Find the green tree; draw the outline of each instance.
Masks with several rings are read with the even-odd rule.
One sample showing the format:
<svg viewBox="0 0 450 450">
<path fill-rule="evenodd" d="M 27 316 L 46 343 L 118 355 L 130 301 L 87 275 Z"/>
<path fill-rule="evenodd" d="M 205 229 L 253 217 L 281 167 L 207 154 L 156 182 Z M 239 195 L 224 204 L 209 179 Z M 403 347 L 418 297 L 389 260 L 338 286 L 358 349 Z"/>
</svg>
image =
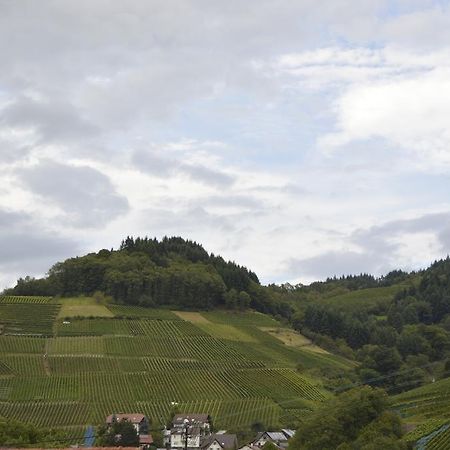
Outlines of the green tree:
<svg viewBox="0 0 450 450">
<path fill-rule="evenodd" d="M 384 391 L 366 386 L 343 393 L 338 397 L 328 401 L 319 409 L 312 413 L 310 417 L 304 422 L 290 442 L 289 450 L 311 450 L 360 449 L 355 443 L 359 439 L 363 440 L 369 433 L 373 437 L 385 437 L 384 430 L 389 429 L 389 435 L 395 442 L 401 435 L 399 419 L 386 413 L 387 407 L 387 397 Z"/>
<path fill-rule="evenodd" d="M 125 419 L 121 421 L 114 421 L 110 426 L 103 426 L 99 428 L 98 433 L 97 444 L 100 446 L 120 446 L 137 447 L 139 444 L 139 436 L 133 424 Z"/>
</svg>

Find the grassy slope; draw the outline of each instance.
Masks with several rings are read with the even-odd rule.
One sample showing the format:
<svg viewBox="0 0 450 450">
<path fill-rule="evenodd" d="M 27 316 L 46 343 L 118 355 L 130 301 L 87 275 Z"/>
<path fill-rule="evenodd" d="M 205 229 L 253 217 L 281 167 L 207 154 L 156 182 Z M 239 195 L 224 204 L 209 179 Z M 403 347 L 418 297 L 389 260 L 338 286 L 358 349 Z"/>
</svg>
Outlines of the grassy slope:
<svg viewBox="0 0 450 450">
<path fill-rule="evenodd" d="M 15 331 L 23 333 L 35 332 L 40 323 L 48 337 L 0 336 L 0 415 L 33 422 L 38 425 L 76 427 L 90 423 L 99 424 L 110 412 L 129 411 L 142 411 L 151 417 L 155 426 L 168 420 L 173 401 L 181 411 L 210 412 L 219 427 L 245 427 L 256 421 L 272 425 L 293 416 L 302 416 L 328 396 L 317 381 L 296 373 L 295 367 L 299 362 L 305 367 L 351 367 L 351 363 L 335 355 L 315 353 L 296 345 L 287 345 L 266 331 L 263 327 L 279 327 L 278 321 L 259 313 L 210 312 L 187 314 L 168 311 L 116 305 L 103 306 L 88 298 L 63 300 L 45 301 L 8 300 L 3 298 L 0 303 L 6 305 L 7 320 L 17 308 L 27 312 L 26 318 L 34 317 L 32 328 L 26 320 L 16 324 Z M 93 316 L 96 311 L 102 317 L 79 319 L 71 317 L 65 325 L 62 319 L 72 316 Z M 4 319 L 0 308 L 0 323 Z"/>
<path fill-rule="evenodd" d="M 406 286 L 404 285 L 395 285 L 387 287 L 382 287 L 352 291 L 344 294 L 324 298 L 319 300 L 323 304 L 335 307 L 344 311 L 350 311 L 354 312 L 360 309 L 368 309 L 380 305 L 386 305 L 390 303 L 397 292 L 402 291 Z"/>
</svg>

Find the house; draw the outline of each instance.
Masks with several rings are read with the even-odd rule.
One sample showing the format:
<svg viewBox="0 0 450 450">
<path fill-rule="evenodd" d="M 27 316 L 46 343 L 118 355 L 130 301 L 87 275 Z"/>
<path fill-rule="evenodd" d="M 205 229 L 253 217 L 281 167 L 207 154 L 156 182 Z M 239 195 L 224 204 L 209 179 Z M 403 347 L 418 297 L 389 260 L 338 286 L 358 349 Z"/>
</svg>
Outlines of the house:
<svg viewBox="0 0 450 450">
<path fill-rule="evenodd" d="M 149 422 L 146 416 L 142 414 L 138 413 L 125 414 L 121 413 L 119 414 L 115 414 L 109 415 L 106 419 L 106 423 L 109 427 L 115 422 L 127 421 L 132 423 L 136 430 L 139 435 L 144 434 L 148 434 L 149 428 Z"/>
<path fill-rule="evenodd" d="M 185 448 L 192 449 L 200 449 L 201 445 L 203 439 L 211 434 L 210 430 L 211 426 L 211 417 L 207 414 L 178 414 L 173 417 L 170 433 L 165 434 L 166 438 L 165 441 L 168 445 L 170 442 L 170 448 L 175 449 L 181 449 Z"/>
<path fill-rule="evenodd" d="M 146 450 L 153 443 L 153 439 L 152 435 L 148 434 L 149 428 L 149 422 L 146 416 L 142 414 L 138 413 L 132 414 L 115 414 L 109 415 L 106 419 L 106 423 L 109 428 L 114 422 L 128 421 L 133 424 L 134 427 L 139 436 L 139 445 L 141 449 Z"/>
<path fill-rule="evenodd" d="M 221 434 L 212 434 L 209 436 L 204 438 L 201 444 L 201 450 L 236 450 L 238 446 L 237 436 L 234 434 L 219 433 Z"/>
<path fill-rule="evenodd" d="M 153 442 L 153 438 L 152 435 L 148 434 L 140 434 L 139 437 L 139 445 L 142 450 L 147 450 Z"/>
<path fill-rule="evenodd" d="M 260 450 L 260 447 L 257 446 L 251 443 L 245 445 L 244 446 L 239 448 L 239 450 Z"/>
<path fill-rule="evenodd" d="M 281 431 L 285 434 L 288 439 L 292 438 L 295 434 L 296 431 L 291 429 L 282 429 Z"/>
<path fill-rule="evenodd" d="M 251 443 L 252 445 L 260 448 L 264 446 L 268 441 L 280 448 L 286 448 L 288 445 L 288 440 L 295 435 L 295 430 L 287 429 L 283 429 L 280 431 L 269 431 L 258 433 L 256 439 Z"/>
</svg>

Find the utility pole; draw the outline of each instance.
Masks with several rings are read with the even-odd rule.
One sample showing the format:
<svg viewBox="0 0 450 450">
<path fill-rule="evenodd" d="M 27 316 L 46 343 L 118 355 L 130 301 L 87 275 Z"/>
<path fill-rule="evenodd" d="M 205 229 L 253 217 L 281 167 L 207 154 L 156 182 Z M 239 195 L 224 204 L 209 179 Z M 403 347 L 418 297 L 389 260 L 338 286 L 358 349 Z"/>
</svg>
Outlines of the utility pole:
<svg viewBox="0 0 450 450">
<path fill-rule="evenodd" d="M 188 448 L 188 441 L 189 433 L 188 435 L 189 425 L 189 421 L 186 417 L 186 419 L 184 419 L 184 423 L 185 441 L 185 445 L 184 450 L 187 450 Z"/>
</svg>

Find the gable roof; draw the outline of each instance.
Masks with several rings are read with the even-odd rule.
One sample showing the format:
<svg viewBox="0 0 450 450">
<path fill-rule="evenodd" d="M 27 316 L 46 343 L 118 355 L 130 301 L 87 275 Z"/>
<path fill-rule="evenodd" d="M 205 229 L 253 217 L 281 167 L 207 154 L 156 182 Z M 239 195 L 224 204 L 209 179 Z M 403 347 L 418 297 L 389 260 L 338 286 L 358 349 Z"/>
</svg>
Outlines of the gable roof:
<svg viewBox="0 0 450 450">
<path fill-rule="evenodd" d="M 201 446 L 203 448 L 207 448 L 216 441 L 223 449 L 232 449 L 237 447 L 237 436 L 234 434 L 212 434 L 206 438 L 203 442 Z"/>
<path fill-rule="evenodd" d="M 126 420 L 129 421 L 134 424 L 138 424 L 143 421 L 146 417 L 142 414 L 138 413 L 131 413 L 129 414 L 113 414 L 109 415 L 106 419 L 106 424 L 111 424 L 113 421 L 114 416 L 118 421 Z"/>
<path fill-rule="evenodd" d="M 256 442 L 262 438 L 267 438 L 274 442 L 285 441 L 287 441 L 287 436 L 282 432 L 274 432 L 268 431 L 264 432 L 259 432 L 254 442 Z"/>
<path fill-rule="evenodd" d="M 153 439 L 152 435 L 148 435 L 148 434 L 146 435 L 140 435 L 139 438 L 139 443 L 141 444 L 145 444 L 149 445 L 153 443 Z"/>
<path fill-rule="evenodd" d="M 282 429 L 282 431 L 286 436 L 288 438 L 292 438 L 295 434 L 296 430 L 288 429 Z"/>
</svg>

